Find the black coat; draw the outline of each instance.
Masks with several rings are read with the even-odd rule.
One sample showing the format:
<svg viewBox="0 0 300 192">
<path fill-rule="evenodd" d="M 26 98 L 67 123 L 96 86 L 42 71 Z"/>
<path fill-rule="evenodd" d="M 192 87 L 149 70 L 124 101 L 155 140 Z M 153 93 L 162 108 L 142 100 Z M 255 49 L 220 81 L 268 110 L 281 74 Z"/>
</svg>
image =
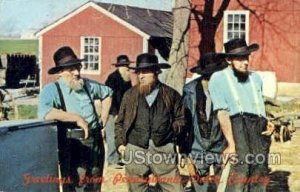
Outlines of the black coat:
<svg viewBox="0 0 300 192">
<path fill-rule="evenodd" d="M 130 87 L 131 89 L 131 81 L 126 82 L 122 79 L 121 75 L 117 69 L 116 71 L 115 71 L 109 75 L 105 83 L 105 85 L 109 86 L 113 90 L 112 103 L 110 111 L 111 116 L 112 115 L 117 115 L 119 111 L 123 95 Z"/>
<path fill-rule="evenodd" d="M 137 111 L 139 106 L 139 95 L 138 86 L 134 86 L 125 93 L 115 125 L 116 125 L 115 130 L 115 140 L 117 149 L 121 145 L 126 145 L 128 141 L 127 138 L 128 134 L 133 127 L 132 125 L 134 124 L 137 115 Z M 185 131 L 185 127 L 184 110 L 181 96 L 178 92 L 164 84 L 161 84 L 158 97 L 161 97 L 166 106 L 172 115 L 172 119 L 169 120 L 172 124 L 173 131 L 172 132 L 173 136 L 179 138 Z"/>
</svg>

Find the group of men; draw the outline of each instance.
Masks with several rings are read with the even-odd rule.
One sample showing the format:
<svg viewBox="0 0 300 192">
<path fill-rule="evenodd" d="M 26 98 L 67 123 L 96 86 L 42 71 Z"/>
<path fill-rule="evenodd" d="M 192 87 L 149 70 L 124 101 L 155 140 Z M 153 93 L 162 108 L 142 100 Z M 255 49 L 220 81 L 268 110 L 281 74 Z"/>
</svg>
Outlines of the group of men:
<svg viewBox="0 0 300 192">
<path fill-rule="evenodd" d="M 135 62 L 136 66 L 131 66 L 129 58 L 125 55 L 118 56 L 115 65 L 118 69 L 110 75 L 104 85 L 95 81 L 80 77 L 81 62 L 70 47 L 63 47 L 57 50 L 54 56 L 55 67 L 51 68 L 47 73 L 59 75 L 58 80 L 45 86 L 40 95 L 39 108 L 38 113 L 39 117 L 48 120 L 60 120 L 59 133 L 60 163 L 63 176 L 70 176 L 72 183 L 65 186 L 66 191 L 101 191 L 101 179 L 97 183 L 87 178 L 101 178 L 103 174 L 104 156 L 103 138 L 100 130 L 105 127 L 108 152 L 107 159 L 108 165 L 125 164 L 125 172 L 128 183 L 128 191 L 136 192 L 143 191 L 149 191 L 149 175 L 155 175 L 157 186 L 156 191 L 184 191 L 189 189 L 183 187 L 178 168 L 178 146 L 191 157 L 196 169 L 198 179 L 193 178 L 193 191 L 211 191 L 217 189 L 212 189 L 208 182 L 199 179 L 211 175 L 212 167 L 215 175 L 221 175 L 222 165 L 230 164 L 230 170 L 229 177 L 238 177 L 248 179 L 252 177 L 267 178 L 268 172 L 267 156 L 269 151 L 270 137 L 273 128 L 266 118 L 262 89 L 262 82 L 259 76 L 248 68 L 250 54 L 258 49 L 258 44 L 247 45 L 244 39 L 233 39 L 224 44 L 225 53 L 209 53 L 201 55 L 200 62 L 189 71 L 202 75 L 183 86 L 183 96 L 176 91 L 160 81 L 158 77 L 162 70 L 170 68 L 168 63 L 159 63 L 157 56 L 146 53 L 138 55 Z M 266 191 L 266 183 L 260 182 L 237 182 L 225 187 L 226 191 Z M 94 99 L 100 99 L 102 104 L 100 120 L 97 114 L 94 103 Z M 138 80 L 136 85 L 132 85 L 129 70 L 133 70 Z M 267 158 L 262 163 L 254 161 L 256 155 L 262 155 Z M 249 153 L 254 160 L 247 162 Z M 76 126 L 71 126 L 67 122 L 75 122 Z"/>
</svg>

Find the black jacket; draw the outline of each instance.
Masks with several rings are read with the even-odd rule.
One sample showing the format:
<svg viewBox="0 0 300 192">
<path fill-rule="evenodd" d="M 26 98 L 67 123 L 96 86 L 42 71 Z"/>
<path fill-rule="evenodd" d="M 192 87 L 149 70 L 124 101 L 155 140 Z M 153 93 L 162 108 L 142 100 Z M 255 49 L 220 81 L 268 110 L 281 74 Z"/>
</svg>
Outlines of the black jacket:
<svg viewBox="0 0 300 192">
<path fill-rule="evenodd" d="M 117 69 L 116 71 L 115 71 L 109 75 L 105 83 L 105 85 L 109 86 L 113 90 L 112 103 L 110 110 L 110 114 L 112 115 L 116 115 L 118 114 L 122 99 L 123 96 L 126 91 L 130 88 L 131 88 L 131 81 L 126 82 L 122 79 L 121 75 Z"/>
<path fill-rule="evenodd" d="M 126 145 L 128 141 L 128 134 L 134 123 L 136 118 L 137 112 L 139 105 L 139 96 L 138 87 L 134 86 L 126 92 L 122 100 L 122 102 L 116 123 L 115 132 L 115 140 L 117 149 L 121 145 Z M 180 136 L 185 130 L 185 126 L 184 110 L 181 95 L 173 89 L 167 86 L 168 85 L 161 84 L 159 93 L 157 94 L 161 94 L 161 96 L 167 108 L 171 113 L 173 117 L 169 120 L 172 124 L 172 135 L 176 137 Z"/>
</svg>

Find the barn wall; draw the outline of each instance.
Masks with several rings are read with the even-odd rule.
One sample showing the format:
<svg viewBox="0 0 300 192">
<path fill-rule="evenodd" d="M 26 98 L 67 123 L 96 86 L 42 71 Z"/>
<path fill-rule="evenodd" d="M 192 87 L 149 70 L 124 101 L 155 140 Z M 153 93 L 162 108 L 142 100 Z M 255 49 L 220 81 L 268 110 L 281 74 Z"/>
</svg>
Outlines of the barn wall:
<svg viewBox="0 0 300 192">
<path fill-rule="evenodd" d="M 110 72 L 116 69 L 111 64 L 116 62 L 116 57 L 120 54 L 127 54 L 131 60 L 135 60 L 136 56 L 142 52 L 143 48 L 143 38 L 137 34 L 91 7 L 89 7 L 78 14 L 74 16 L 52 29 L 43 34 L 42 41 L 42 83 L 43 85 L 57 78 L 55 75 L 49 76 L 47 73 L 48 69 L 55 65 L 52 58 L 54 53 L 59 47 L 68 45 L 73 48 L 78 57 L 80 56 L 80 36 L 98 36 L 102 38 L 101 57 L 101 74 L 95 75 L 87 75 L 83 74 L 82 76 L 87 77 L 102 82 L 104 82 Z"/>
<path fill-rule="evenodd" d="M 257 43 L 260 45 L 260 49 L 251 57 L 251 69 L 255 70 L 270 71 L 274 71 L 276 74 L 277 80 L 281 82 L 300 83 L 300 59 L 300 33 L 298 29 L 300 28 L 300 0 L 272 0 L 250 1 L 242 0 L 241 2 L 253 11 L 250 14 L 250 20 L 249 43 Z M 199 52 L 197 47 L 201 38 L 194 19 L 192 18 L 190 37 L 189 64 L 190 67 L 196 64 L 196 63 L 199 58 Z M 217 52 L 221 52 L 223 49 L 223 20 L 219 26 L 217 34 L 215 38 Z M 245 10 L 235 1 L 231 1 L 227 10 Z M 203 5 L 203 0 L 193 0 L 193 4 L 198 6 L 200 10 Z M 217 0 L 214 9 L 216 12 L 222 0 Z"/>
</svg>

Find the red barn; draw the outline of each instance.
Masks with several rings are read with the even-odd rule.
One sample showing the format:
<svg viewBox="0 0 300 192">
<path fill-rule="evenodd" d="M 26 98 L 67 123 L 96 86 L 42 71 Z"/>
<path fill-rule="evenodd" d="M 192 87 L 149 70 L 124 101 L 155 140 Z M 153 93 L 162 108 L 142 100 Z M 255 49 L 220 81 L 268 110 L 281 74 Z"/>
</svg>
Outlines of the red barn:
<svg viewBox="0 0 300 192">
<path fill-rule="evenodd" d="M 111 64 L 116 62 L 116 57 L 121 54 L 127 54 L 131 60 L 135 60 L 136 56 L 141 53 L 146 52 L 155 53 L 159 55 L 161 60 L 166 59 L 169 53 L 168 46 L 171 42 L 173 17 L 171 12 L 145 9 L 134 7 L 110 4 L 100 3 L 88 2 L 65 16 L 46 27 L 42 29 L 36 34 L 39 38 L 39 56 L 41 72 L 41 85 L 44 85 L 58 77 L 47 74 L 48 69 L 54 66 L 53 57 L 54 52 L 60 47 L 67 45 L 71 47 L 80 58 L 85 58 L 87 61 L 83 63 L 82 75 L 89 78 L 102 82 L 104 82 L 109 74 L 115 69 Z"/>
<path fill-rule="evenodd" d="M 217 52 L 223 52 L 223 43 L 235 37 L 244 37 L 249 44 L 255 42 L 260 45 L 260 49 L 253 55 L 250 67 L 255 70 L 264 71 L 274 71 L 278 82 L 278 88 L 279 94 L 285 94 L 286 88 L 293 91 L 291 94 L 300 96 L 300 31 L 300 0 L 262 0 L 258 1 L 254 0 L 236 0 L 238 1 L 229 0 L 229 4 L 225 11 L 216 33 L 215 38 Z M 198 48 L 201 37 L 195 17 L 193 14 L 190 31 L 189 66 L 195 65 L 200 55 Z M 192 2 L 197 10 L 203 10 L 205 1 L 201 0 L 193 0 Z M 220 8 L 221 3 L 226 0 L 216 0 L 212 9 L 214 17 Z M 200 19 L 203 18 L 200 14 Z"/>
</svg>

